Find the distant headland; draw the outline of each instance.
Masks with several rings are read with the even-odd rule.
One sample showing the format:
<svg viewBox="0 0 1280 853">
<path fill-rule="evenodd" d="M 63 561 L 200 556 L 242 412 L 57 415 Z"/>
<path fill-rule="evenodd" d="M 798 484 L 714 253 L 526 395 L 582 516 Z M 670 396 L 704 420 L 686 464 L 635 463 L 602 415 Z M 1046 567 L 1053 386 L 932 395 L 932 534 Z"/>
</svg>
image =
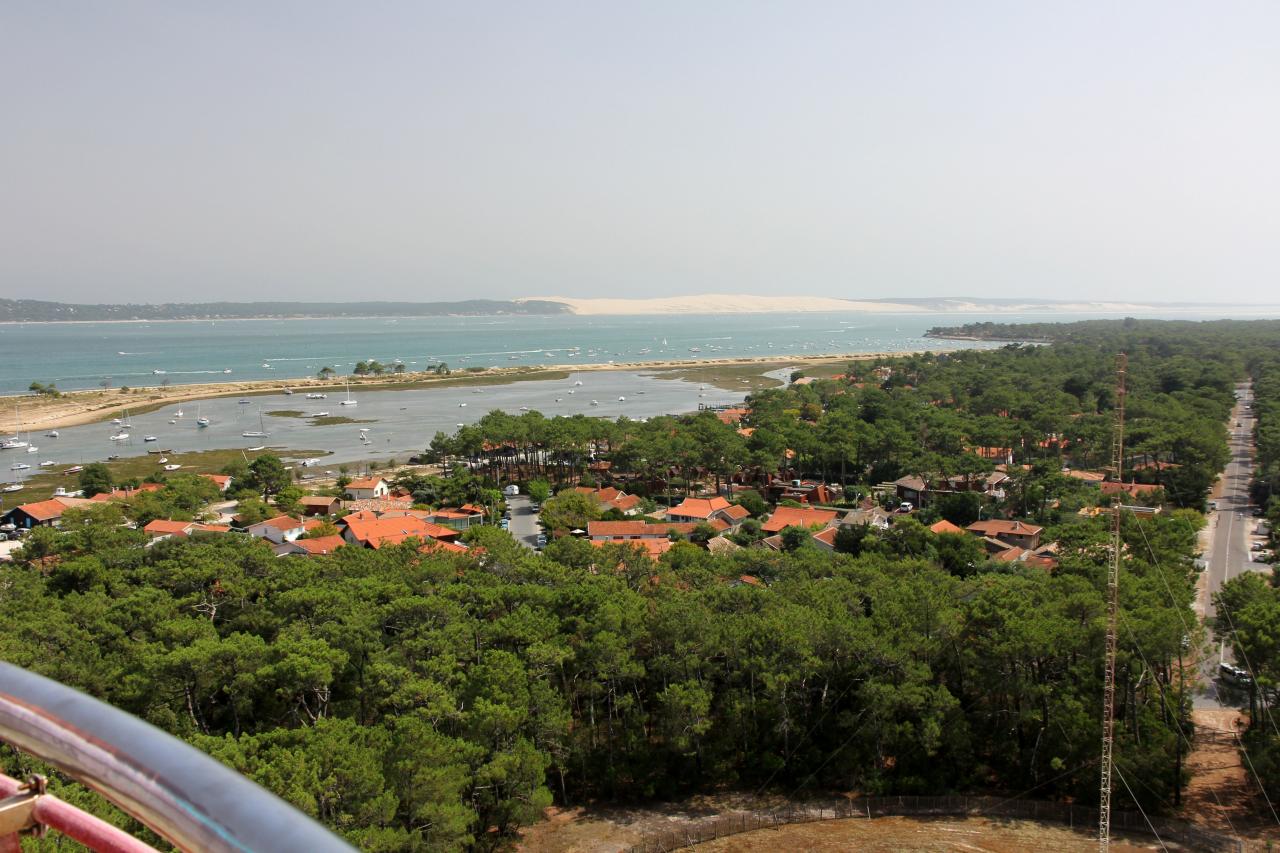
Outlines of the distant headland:
<svg viewBox="0 0 1280 853">
<path fill-rule="evenodd" d="M 549 315 L 569 313 L 567 305 L 539 300 L 504 301 L 483 299 L 443 302 L 234 302 L 135 304 L 73 304 L 49 301 L 0 299 L 0 322 L 127 322 L 188 320 L 440 316 L 521 315 Z"/>
<path fill-rule="evenodd" d="M 308 302 L 302 301 L 171 303 L 79 304 L 23 299 L 0 299 L 0 323 L 69 322 L 121 322 L 323 318 L 538 315 L 625 316 L 630 315 L 808 313 L 854 312 L 884 314 L 1093 314 L 1206 313 L 1229 312 L 1235 316 L 1274 316 L 1280 313 L 1280 305 L 1239 305 L 1196 303 L 1142 303 L 1072 300 L 1011 299 L 963 297 L 851 299 L 819 296 L 765 296 L 746 294 L 694 294 L 670 297 L 622 298 L 535 297 L 510 300 L 477 299 L 457 301 L 409 302 L 374 301 L 360 302 Z"/>
</svg>

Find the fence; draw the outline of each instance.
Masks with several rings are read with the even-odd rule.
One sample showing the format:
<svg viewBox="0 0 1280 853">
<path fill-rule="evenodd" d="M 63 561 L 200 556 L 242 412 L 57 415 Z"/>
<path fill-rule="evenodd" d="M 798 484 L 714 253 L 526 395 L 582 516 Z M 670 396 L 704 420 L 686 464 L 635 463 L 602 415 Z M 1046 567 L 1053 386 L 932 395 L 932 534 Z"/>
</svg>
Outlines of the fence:
<svg viewBox="0 0 1280 853">
<path fill-rule="evenodd" d="M 1072 827 L 1078 826 L 1095 836 L 1099 817 L 1097 809 L 1067 803 L 960 796 L 897 796 L 790 805 L 779 809 L 741 812 L 714 817 L 679 828 L 656 833 L 628 849 L 628 853 L 666 853 L 732 835 L 791 824 L 854 818 L 869 819 L 890 816 L 978 816 L 1060 823 Z M 1246 844 L 1234 836 L 1175 820 L 1152 818 L 1151 823 L 1161 839 L 1172 840 L 1193 849 L 1229 853 L 1244 853 Z M 1152 828 L 1144 817 L 1138 813 L 1112 811 L 1111 828 L 1118 832 L 1150 834 Z M 856 845 L 857 840 L 854 836 L 849 843 Z"/>
</svg>

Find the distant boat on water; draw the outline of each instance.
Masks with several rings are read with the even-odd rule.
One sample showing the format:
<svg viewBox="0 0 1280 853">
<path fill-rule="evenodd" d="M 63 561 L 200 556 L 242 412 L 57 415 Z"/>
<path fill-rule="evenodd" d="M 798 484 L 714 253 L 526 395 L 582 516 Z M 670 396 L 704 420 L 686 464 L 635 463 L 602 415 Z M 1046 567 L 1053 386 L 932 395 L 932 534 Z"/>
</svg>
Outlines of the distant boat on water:
<svg viewBox="0 0 1280 853">
<path fill-rule="evenodd" d="M 345 406 L 357 406 L 359 402 L 351 398 L 351 394 L 349 386 L 349 381 L 346 384 L 346 400 L 340 401 L 340 405 Z"/>
<path fill-rule="evenodd" d="M 271 434 L 266 431 L 263 422 L 263 417 L 261 411 L 259 412 L 260 428 L 258 431 L 246 431 L 242 432 L 242 437 L 251 437 L 260 438 L 267 437 Z"/>
</svg>

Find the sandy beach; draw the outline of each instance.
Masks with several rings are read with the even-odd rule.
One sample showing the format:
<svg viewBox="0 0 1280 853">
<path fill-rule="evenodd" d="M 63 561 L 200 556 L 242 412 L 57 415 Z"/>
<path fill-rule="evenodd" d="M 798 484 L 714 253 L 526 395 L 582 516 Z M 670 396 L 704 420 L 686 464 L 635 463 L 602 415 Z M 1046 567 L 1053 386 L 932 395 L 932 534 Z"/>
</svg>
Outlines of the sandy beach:
<svg viewBox="0 0 1280 853">
<path fill-rule="evenodd" d="M 395 390 L 456 385 L 505 383 L 548 378 L 558 373 L 616 370 L 687 371 L 727 366 L 759 365 L 761 373 L 782 367 L 838 363 L 910 354 L 908 353 L 864 353 L 782 358 L 772 356 L 681 361 L 640 361 L 588 364 L 541 365 L 535 368 L 489 368 L 440 376 L 433 373 L 410 373 L 377 377 L 347 377 L 330 380 L 312 378 L 205 383 L 131 388 L 126 393 L 118 389 L 87 390 L 63 392 L 60 396 L 11 395 L 0 398 L 0 432 L 7 434 L 44 431 L 107 420 L 128 409 L 134 415 L 166 405 L 216 397 L 277 394 L 286 386 L 302 396 L 309 392 L 342 393 L 349 378 L 351 387 L 360 391 Z M 20 402 L 16 421 L 14 401 Z"/>
</svg>

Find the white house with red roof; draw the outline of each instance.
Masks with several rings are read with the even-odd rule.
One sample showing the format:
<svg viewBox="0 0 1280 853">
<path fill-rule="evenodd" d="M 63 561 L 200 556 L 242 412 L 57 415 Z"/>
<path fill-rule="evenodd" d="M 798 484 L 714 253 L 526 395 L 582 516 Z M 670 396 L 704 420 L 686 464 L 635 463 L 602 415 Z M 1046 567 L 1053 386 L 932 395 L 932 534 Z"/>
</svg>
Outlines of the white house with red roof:
<svg viewBox="0 0 1280 853">
<path fill-rule="evenodd" d="M 390 489 L 386 480 L 380 477 L 372 477 L 352 480 L 345 489 L 346 493 L 351 500 L 369 500 L 385 498 L 389 495 Z"/>
<path fill-rule="evenodd" d="M 743 506 L 732 504 L 724 497 L 717 496 L 709 499 L 699 498 L 686 498 L 682 503 L 670 508 L 665 515 L 671 522 L 682 523 L 720 520 L 735 528 L 750 514 Z"/>
<path fill-rule="evenodd" d="M 219 491 L 223 493 L 227 492 L 234 478 L 230 475 L 205 473 L 200 476 L 213 482 L 218 487 Z"/>
<path fill-rule="evenodd" d="M 69 508 L 89 506 L 95 506 L 99 504 L 89 499 L 60 496 L 43 501 L 19 505 L 10 510 L 4 517 L 18 528 L 29 528 L 37 526 L 56 526 L 60 524 L 63 513 Z"/>
<path fill-rule="evenodd" d="M 201 532 L 216 533 L 225 533 L 230 532 L 231 528 L 225 525 L 215 525 L 189 521 L 161 519 L 155 519 L 147 524 L 143 529 L 151 538 L 151 543 L 171 538 L 185 538 L 195 533 Z"/>
<path fill-rule="evenodd" d="M 277 545 L 287 541 L 293 541 L 297 539 L 310 529 L 323 523 L 318 520 L 304 520 L 286 515 L 274 517 L 248 526 L 247 532 L 254 537 L 266 539 Z"/>
</svg>

